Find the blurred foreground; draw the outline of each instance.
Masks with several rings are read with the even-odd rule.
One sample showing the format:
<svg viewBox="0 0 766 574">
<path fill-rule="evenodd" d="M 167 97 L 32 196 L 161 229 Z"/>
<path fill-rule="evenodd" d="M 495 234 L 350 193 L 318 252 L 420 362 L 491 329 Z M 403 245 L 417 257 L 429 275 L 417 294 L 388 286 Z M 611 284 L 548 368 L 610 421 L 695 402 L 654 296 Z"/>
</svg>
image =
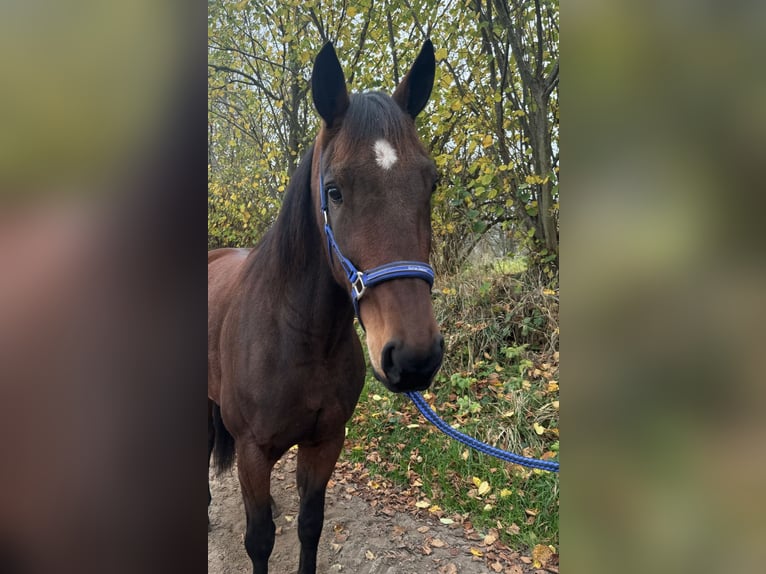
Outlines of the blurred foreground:
<svg viewBox="0 0 766 574">
<path fill-rule="evenodd" d="M 143 1 L 135 3 L 55 2 L 5 4 L 0 12 L 0 65 L 4 85 L 0 99 L 0 398 L 3 407 L 0 419 L 0 573 L 69 572 L 73 573 L 205 571 L 205 452 L 194 447 L 204 442 L 206 347 L 204 262 L 206 213 L 205 7 Z"/>
</svg>

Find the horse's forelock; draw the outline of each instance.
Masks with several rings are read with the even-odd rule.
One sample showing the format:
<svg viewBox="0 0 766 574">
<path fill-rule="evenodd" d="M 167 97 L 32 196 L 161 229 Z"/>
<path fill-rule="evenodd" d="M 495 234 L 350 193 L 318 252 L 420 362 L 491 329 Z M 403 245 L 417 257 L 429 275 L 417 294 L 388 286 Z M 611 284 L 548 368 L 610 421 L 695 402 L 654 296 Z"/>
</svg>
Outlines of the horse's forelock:
<svg viewBox="0 0 766 574">
<path fill-rule="evenodd" d="M 371 151 L 376 141 L 385 140 L 396 150 L 401 150 L 412 145 L 420 145 L 417 136 L 412 119 L 404 113 L 392 98 L 380 91 L 351 95 L 351 103 L 344 117 L 342 125 L 333 142 L 333 159 L 336 163 L 347 165 L 353 162 L 354 157 L 360 150 L 369 147 Z"/>
</svg>

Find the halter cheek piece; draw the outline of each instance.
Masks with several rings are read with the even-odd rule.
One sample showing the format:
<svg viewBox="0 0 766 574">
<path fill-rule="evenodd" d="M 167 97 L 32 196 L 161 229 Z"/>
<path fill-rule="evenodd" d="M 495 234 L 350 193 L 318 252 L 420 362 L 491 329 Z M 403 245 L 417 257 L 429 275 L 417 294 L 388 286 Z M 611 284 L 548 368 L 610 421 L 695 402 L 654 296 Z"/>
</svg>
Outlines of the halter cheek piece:
<svg viewBox="0 0 766 574">
<path fill-rule="evenodd" d="M 345 271 L 351 287 L 351 297 L 355 313 L 363 329 L 364 328 L 359 311 L 359 301 L 365 293 L 367 289 L 389 280 L 405 278 L 416 278 L 424 280 L 432 287 L 434 282 L 434 272 L 430 265 L 415 261 L 397 261 L 381 265 L 367 271 L 359 271 L 350 260 L 343 255 L 335 239 L 329 222 L 327 193 L 323 181 L 321 158 L 321 153 L 319 162 L 320 168 L 319 173 L 321 209 L 324 219 L 324 227 L 331 261 L 334 252 Z"/>
</svg>

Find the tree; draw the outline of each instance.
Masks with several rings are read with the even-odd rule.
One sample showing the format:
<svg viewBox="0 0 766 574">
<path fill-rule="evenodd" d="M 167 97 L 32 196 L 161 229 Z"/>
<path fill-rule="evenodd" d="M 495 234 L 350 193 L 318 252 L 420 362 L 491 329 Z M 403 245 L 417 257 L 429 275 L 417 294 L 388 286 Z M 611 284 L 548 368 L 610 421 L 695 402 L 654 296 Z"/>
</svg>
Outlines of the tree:
<svg viewBox="0 0 766 574">
<path fill-rule="evenodd" d="M 342 2 L 288 0 L 270 8 L 259 2 L 214 2 L 209 9 L 210 244 L 252 245 L 276 216 L 285 184 L 302 150 L 308 146 L 318 127 L 308 93 L 312 59 L 325 41 L 333 40 L 344 64 L 351 90 L 380 89 L 390 93 L 400 79 L 402 63 L 411 61 L 425 37 L 434 39 L 439 63 L 433 96 L 418 125 L 422 139 L 429 147 L 443 177 L 433 201 L 434 263 L 444 271 L 457 271 L 475 244 L 489 231 L 497 228 L 535 256 L 537 263 L 558 260 L 558 4 L 551 0 L 421 0 Z"/>
</svg>

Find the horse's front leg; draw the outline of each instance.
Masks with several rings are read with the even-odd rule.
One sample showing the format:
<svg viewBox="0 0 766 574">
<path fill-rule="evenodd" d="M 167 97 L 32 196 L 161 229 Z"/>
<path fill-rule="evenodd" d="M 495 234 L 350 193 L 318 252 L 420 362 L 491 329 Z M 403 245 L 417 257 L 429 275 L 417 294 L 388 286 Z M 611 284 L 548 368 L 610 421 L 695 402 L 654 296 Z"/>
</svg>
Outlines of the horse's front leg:
<svg viewBox="0 0 766 574">
<path fill-rule="evenodd" d="M 211 461 L 211 456 L 213 451 L 215 438 L 215 432 L 213 418 L 213 402 L 208 398 L 208 468 Z M 212 499 L 210 490 L 209 481 L 208 482 L 208 505 L 209 507 Z"/>
<path fill-rule="evenodd" d="M 237 460 L 239 477 L 246 514 L 247 523 L 245 538 L 245 547 L 253 565 L 253 574 L 268 574 L 268 561 L 274 545 L 275 537 L 275 525 L 273 521 L 270 492 L 270 476 L 274 461 L 270 460 L 257 445 L 242 441 L 237 441 Z"/>
<path fill-rule="evenodd" d="M 316 568 L 318 545 L 323 525 L 326 486 L 331 476 L 344 443 L 344 428 L 341 426 L 340 432 L 331 439 L 314 445 L 301 444 L 298 451 L 297 470 L 297 483 L 300 496 L 300 505 L 298 529 L 299 538 L 301 543 L 300 560 L 298 574 L 315 574 Z"/>
</svg>

